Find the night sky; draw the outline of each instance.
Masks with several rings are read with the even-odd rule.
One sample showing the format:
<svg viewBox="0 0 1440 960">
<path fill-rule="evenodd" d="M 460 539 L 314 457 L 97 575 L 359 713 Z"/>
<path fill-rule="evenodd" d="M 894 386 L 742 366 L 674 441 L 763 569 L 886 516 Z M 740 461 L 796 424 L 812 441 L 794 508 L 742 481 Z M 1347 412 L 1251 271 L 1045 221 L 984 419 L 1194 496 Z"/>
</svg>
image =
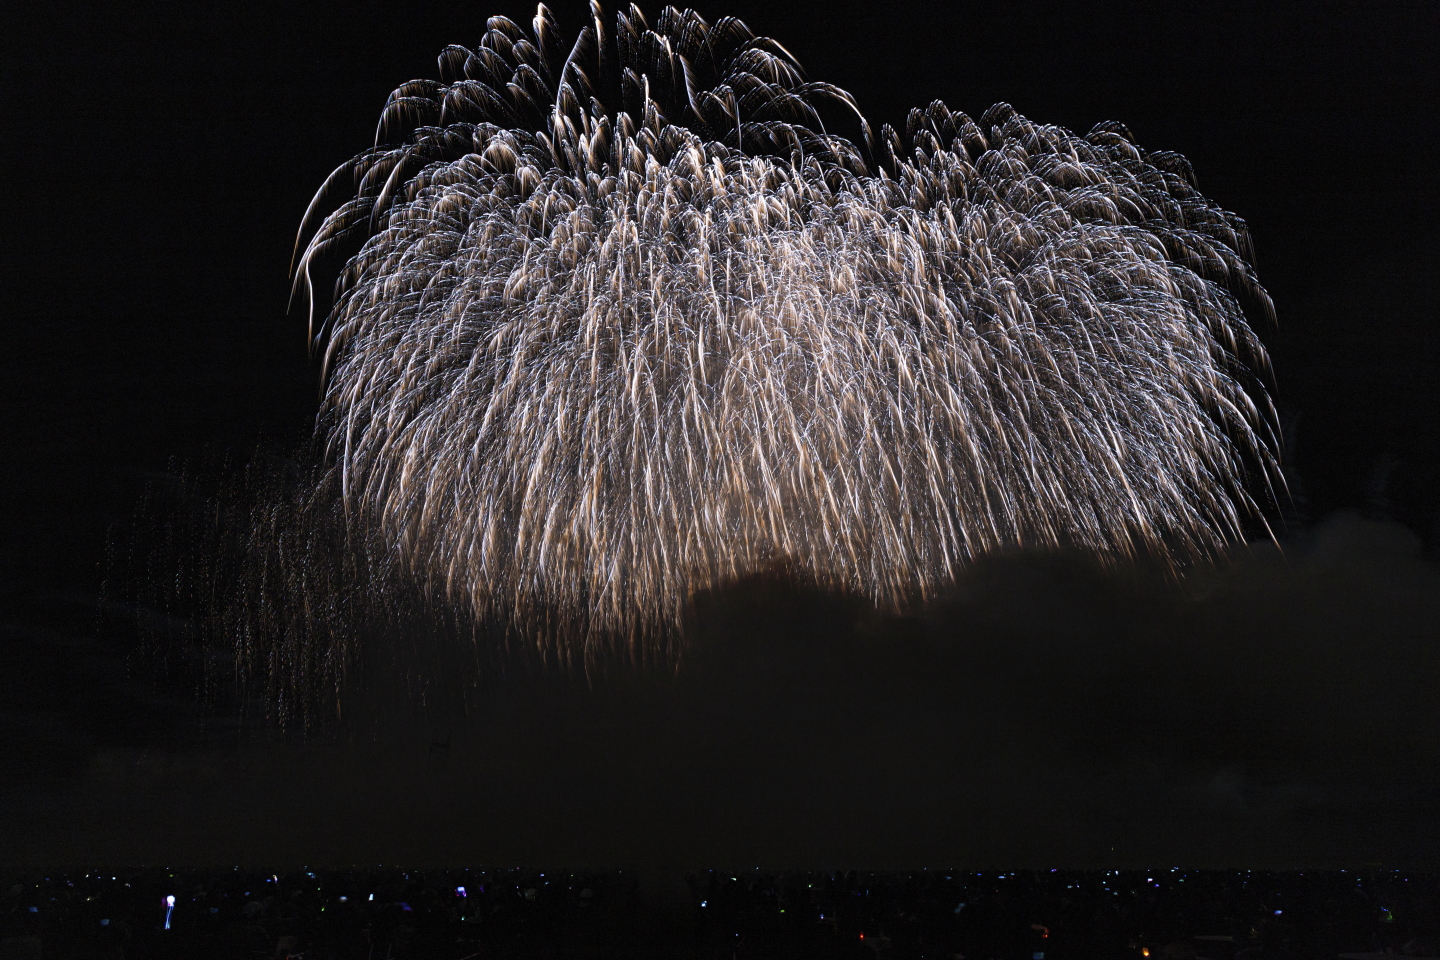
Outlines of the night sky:
<svg viewBox="0 0 1440 960">
<path fill-rule="evenodd" d="M 477 862 L 875 865 L 1440 865 L 1440 374 L 1437 304 L 1437 7 L 1433 4 L 902 4 L 734 2 L 698 8 L 710 20 L 732 13 L 792 51 L 810 76 L 847 88 L 877 125 L 937 99 L 977 117 L 995 101 L 1081 133 L 1103 119 L 1124 121 L 1144 148 L 1177 150 L 1193 162 L 1201 191 L 1249 221 L 1279 324 L 1258 329 L 1272 355 L 1293 500 L 1278 512 L 1284 553 L 1262 546 L 1175 585 L 1153 570 L 1101 570 L 1076 557 L 1013 557 L 979 565 L 944 603 L 905 620 L 872 617 L 853 603 L 755 583 L 699 604 L 693 667 L 671 683 L 617 680 L 600 691 L 537 679 L 498 685 L 471 718 L 403 710 L 360 733 L 300 740 L 242 728 L 224 708 L 200 708 L 183 683 L 157 681 L 97 599 L 125 549 L 112 532 L 186 463 L 245 460 L 261 438 L 285 448 L 307 437 L 317 408 L 318 365 L 308 357 L 303 313 L 287 314 L 291 249 L 304 208 L 326 173 L 371 142 L 380 106 L 400 81 L 437 75 L 434 56 L 448 43 L 475 44 L 492 13 L 528 23 L 534 6 L 498 0 L 484 4 L 197 3 L 18 7 L 4 33 L 1 162 L 7 186 L 0 262 L 5 329 L 0 520 L 0 859 L 28 862 Z M 568 37 L 582 24 L 582 4 L 551 5 Z"/>
</svg>

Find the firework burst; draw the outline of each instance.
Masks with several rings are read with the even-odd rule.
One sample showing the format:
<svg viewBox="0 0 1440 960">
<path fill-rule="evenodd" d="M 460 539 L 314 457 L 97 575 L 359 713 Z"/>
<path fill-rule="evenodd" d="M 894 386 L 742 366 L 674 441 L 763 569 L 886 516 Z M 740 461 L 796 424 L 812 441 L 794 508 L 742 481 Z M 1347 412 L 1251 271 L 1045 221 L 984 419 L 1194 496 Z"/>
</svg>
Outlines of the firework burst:
<svg viewBox="0 0 1440 960">
<path fill-rule="evenodd" d="M 309 294 L 311 270 L 328 258 L 344 259 L 332 308 L 312 306 L 312 334 L 324 349 L 327 388 L 319 426 L 351 523 L 375 532 L 426 586 L 484 613 L 558 612 L 574 650 L 675 625 L 693 593 L 781 562 L 808 579 L 892 606 L 941 588 L 967 560 L 997 548 L 1073 546 L 1107 555 L 1204 556 L 1238 535 L 1276 471 L 1264 355 L 1241 306 L 1268 315 L 1270 301 L 1254 277 L 1245 223 L 1199 195 L 1183 157 L 1140 151 L 1122 126 L 1106 123 L 1083 138 L 996 105 L 976 121 L 937 102 L 910 114 L 906 132 L 870 128 L 844 90 L 807 80 L 785 48 L 728 17 L 713 24 L 668 7 L 651 26 L 635 6 L 609 20 L 599 11 L 570 44 L 542 5 L 530 30 L 496 17 L 474 50 L 451 45 L 439 56 L 440 80 L 412 80 L 390 95 L 371 148 L 333 172 L 301 225 L 297 282 Z"/>
</svg>

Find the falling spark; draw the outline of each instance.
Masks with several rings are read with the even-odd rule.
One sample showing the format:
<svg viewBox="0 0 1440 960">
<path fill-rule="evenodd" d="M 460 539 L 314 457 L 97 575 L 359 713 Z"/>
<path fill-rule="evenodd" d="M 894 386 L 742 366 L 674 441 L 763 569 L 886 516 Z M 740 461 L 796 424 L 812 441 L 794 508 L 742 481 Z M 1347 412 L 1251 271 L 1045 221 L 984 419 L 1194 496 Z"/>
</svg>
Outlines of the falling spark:
<svg viewBox="0 0 1440 960">
<path fill-rule="evenodd" d="M 609 22 L 599 9 L 569 46 L 542 5 L 530 30 L 496 16 L 476 48 L 449 47 L 439 56 L 440 80 L 411 80 L 389 97 L 372 147 L 334 171 L 310 205 L 297 245 L 297 289 L 309 299 L 312 335 L 324 354 L 325 396 L 318 427 L 349 526 L 371 531 L 422 585 L 481 616 L 556 617 L 587 657 L 608 638 L 631 644 L 675 626 L 695 593 L 780 565 L 812 581 L 893 607 L 941 590 L 965 563 L 995 549 L 1077 547 L 1105 556 L 1156 555 L 1179 560 L 1210 555 L 1258 518 L 1277 472 L 1266 355 L 1242 309 L 1270 315 L 1243 221 L 1202 197 L 1182 156 L 1140 150 L 1120 124 L 1101 124 L 1084 137 L 1029 121 L 1002 103 L 975 120 L 938 102 L 910 113 L 905 133 L 869 126 L 846 91 L 806 80 L 789 52 L 730 17 L 711 23 L 667 7 L 652 27 L 633 5 Z M 311 274 L 342 260 L 333 306 L 318 303 Z"/>
</svg>

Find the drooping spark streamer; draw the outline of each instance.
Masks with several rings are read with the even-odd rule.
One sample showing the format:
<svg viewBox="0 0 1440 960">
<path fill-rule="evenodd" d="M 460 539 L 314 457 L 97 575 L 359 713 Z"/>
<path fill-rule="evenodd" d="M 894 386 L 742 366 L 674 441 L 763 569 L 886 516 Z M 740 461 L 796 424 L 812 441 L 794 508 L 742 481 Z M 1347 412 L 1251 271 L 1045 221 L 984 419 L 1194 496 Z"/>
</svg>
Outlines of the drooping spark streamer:
<svg viewBox="0 0 1440 960">
<path fill-rule="evenodd" d="M 904 138 L 887 125 L 875 135 L 845 91 L 805 80 L 789 52 L 729 17 L 712 24 L 668 7 L 651 27 L 634 5 L 608 22 L 599 9 L 569 47 L 542 5 L 529 32 L 498 16 L 473 50 L 451 45 L 439 57 L 441 79 L 404 83 L 384 106 L 374 147 L 335 170 L 315 198 L 300 231 L 297 281 L 309 294 L 311 267 L 336 251 L 346 257 L 332 311 L 311 332 L 324 345 L 326 390 L 320 425 L 352 521 L 374 529 L 425 583 L 484 612 L 556 611 L 584 637 L 633 637 L 677 621 L 691 594 L 781 561 L 821 584 L 860 592 L 887 606 L 935 591 L 967 560 L 1003 546 L 1077 546 L 1109 555 L 1205 556 L 1261 514 L 1248 489 L 1276 475 L 1265 353 L 1243 316 L 1242 300 L 1267 315 L 1271 303 L 1254 277 L 1245 223 L 1199 195 L 1183 157 L 1140 151 L 1117 123 L 1082 136 L 1030 122 L 1002 103 L 976 121 L 937 102 L 911 113 Z M 852 141 L 825 127 L 832 114 L 860 131 Z"/>
</svg>

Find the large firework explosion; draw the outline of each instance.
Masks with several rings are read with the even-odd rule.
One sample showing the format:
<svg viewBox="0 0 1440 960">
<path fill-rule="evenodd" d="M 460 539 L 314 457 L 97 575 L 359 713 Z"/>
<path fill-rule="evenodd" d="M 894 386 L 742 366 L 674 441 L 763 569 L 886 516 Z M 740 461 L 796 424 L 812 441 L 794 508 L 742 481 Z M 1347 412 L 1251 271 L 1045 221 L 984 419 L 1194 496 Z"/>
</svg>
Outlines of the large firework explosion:
<svg viewBox="0 0 1440 960">
<path fill-rule="evenodd" d="M 336 169 L 319 192 L 300 230 L 297 282 L 312 298 L 312 335 L 324 347 L 326 391 L 319 429 L 350 525 L 375 533 L 427 588 L 484 614 L 558 621 L 566 655 L 673 627 L 693 594 L 779 563 L 808 580 L 893 606 L 934 593 L 968 560 L 997 548 L 1070 546 L 1109 556 L 1203 557 L 1243 532 L 1276 470 L 1265 355 L 1241 307 L 1268 314 L 1243 221 L 1202 197 L 1182 156 L 1140 151 L 1119 124 L 1102 124 L 1084 137 L 1029 121 L 1002 103 L 975 120 L 938 102 L 911 112 L 905 133 L 869 126 L 844 90 L 806 80 L 789 52 L 730 17 L 713 23 L 668 7 L 651 25 L 635 6 L 609 20 L 598 8 L 571 45 L 542 5 L 530 31 L 497 16 L 474 49 L 451 45 L 439 57 L 440 79 L 406 82 L 388 99 L 373 147 Z M 326 262 L 342 262 L 333 304 L 314 304 L 310 275 Z"/>
</svg>

